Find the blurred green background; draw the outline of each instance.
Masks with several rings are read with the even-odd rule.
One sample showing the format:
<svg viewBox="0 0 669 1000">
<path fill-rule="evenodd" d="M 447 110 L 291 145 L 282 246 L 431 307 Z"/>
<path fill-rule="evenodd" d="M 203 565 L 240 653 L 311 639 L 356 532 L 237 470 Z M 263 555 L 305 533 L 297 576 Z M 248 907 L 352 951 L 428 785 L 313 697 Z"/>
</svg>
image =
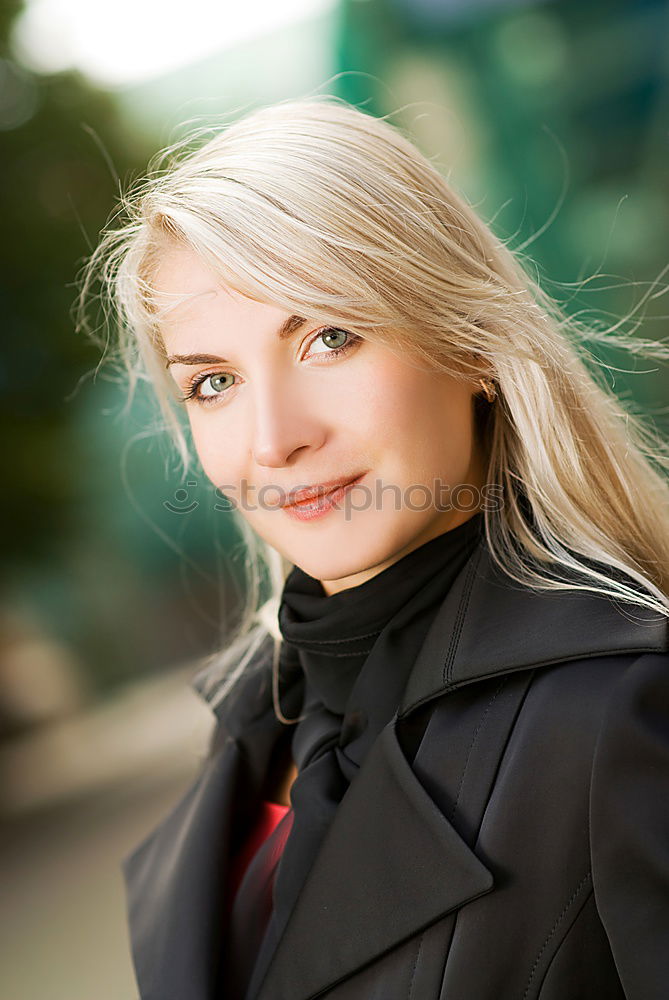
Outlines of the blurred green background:
<svg viewBox="0 0 669 1000">
<path fill-rule="evenodd" d="M 202 473 L 183 481 L 167 440 L 153 432 L 153 400 L 142 391 L 126 413 L 124 389 L 99 362 L 99 350 L 73 329 L 77 271 L 97 239 L 121 187 L 142 173 L 149 156 L 191 127 L 286 97 L 334 93 L 402 125 L 499 234 L 524 253 L 543 286 L 581 316 L 606 324 L 635 308 L 668 263 L 669 5 L 664 2 L 506 2 L 499 0 L 287 0 L 280 5 L 248 0 L 239 11 L 208 0 L 192 0 L 186 11 L 145 0 L 98 6 L 81 0 L 0 1 L 0 172 L 2 357 L 0 367 L 5 485 L 0 494 L 3 562 L 0 584 L 0 761 L 6 912 L 13 914 L 2 996 L 104 1000 L 135 996 L 124 936 L 118 858 L 169 805 L 197 765 L 211 719 L 186 686 L 199 658 L 223 643 L 238 597 L 230 551 L 239 541 Z M 637 402 L 666 433 L 668 373 L 660 365 L 601 355 L 620 370 L 608 376 L 615 391 Z M 643 306 L 640 334 L 666 337 L 667 296 L 657 295 Z M 35 935 L 59 971 L 46 979 L 31 957 Z M 73 843 L 81 846 L 77 864 L 63 861 Z M 63 871 L 79 891 L 64 893 Z"/>
</svg>

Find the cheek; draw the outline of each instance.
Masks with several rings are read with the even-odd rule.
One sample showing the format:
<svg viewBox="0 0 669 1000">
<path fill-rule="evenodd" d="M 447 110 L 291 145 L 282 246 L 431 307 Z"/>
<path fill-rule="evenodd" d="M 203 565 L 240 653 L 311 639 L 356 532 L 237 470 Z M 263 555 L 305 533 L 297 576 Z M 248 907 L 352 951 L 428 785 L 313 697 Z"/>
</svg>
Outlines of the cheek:
<svg viewBox="0 0 669 1000">
<path fill-rule="evenodd" d="M 241 463 L 241 445 L 229 431 L 222 420 L 217 420 L 216 415 L 196 412 L 189 412 L 189 420 L 193 445 L 205 474 L 216 487 L 226 483 L 234 486 L 242 476 Z M 221 448 L 221 442 L 225 442 L 225 446 Z"/>
<path fill-rule="evenodd" d="M 405 371 L 402 381 L 385 382 L 393 391 L 393 398 L 378 423 L 385 442 L 394 443 L 396 451 L 401 452 L 414 477 L 420 479 L 439 474 L 447 477 L 464 475 L 470 462 L 473 445 L 473 425 L 471 393 L 467 386 L 453 379 L 442 376 L 438 378 L 425 373 L 415 372 L 408 376 Z"/>
<path fill-rule="evenodd" d="M 410 434 L 412 410 L 420 394 L 407 366 L 383 354 L 370 359 L 348 378 L 345 384 L 340 387 L 340 394 L 345 404 L 344 410 L 346 423 L 363 431 L 371 444 L 377 441 L 392 441 Z"/>
<path fill-rule="evenodd" d="M 444 437 L 452 436 L 462 440 L 469 436 L 471 421 L 471 394 L 466 386 L 454 379 L 444 375 L 438 376 L 418 370 L 395 359 L 384 356 L 381 361 L 377 356 L 375 363 L 363 366 L 342 385 L 338 387 L 339 394 L 345 401 L 345 418 L 347 423 L 366 428 L 375 438 L 379 436 L 387 441 L 411 441 L 415 448 L 428 445 L 439 437 L 435 432 L 442 428 L 445 432 Z"/>
</svg>

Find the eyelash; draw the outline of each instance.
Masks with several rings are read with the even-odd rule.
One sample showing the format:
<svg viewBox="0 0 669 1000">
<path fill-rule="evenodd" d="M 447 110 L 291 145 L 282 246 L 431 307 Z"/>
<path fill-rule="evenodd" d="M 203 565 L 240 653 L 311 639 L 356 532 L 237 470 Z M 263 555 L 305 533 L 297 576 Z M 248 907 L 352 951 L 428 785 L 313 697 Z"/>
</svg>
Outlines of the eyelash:
<svg viewBox="0 0 669 1000">
<path fill-rule="evenodd" d="M 231 374 L 226 372 L 212 371 L 201 373 L 188 380 L 187 385 L 188 390 L 184 395 L 179 397 L 180 401 L 185 403 L 193 399 L 201 405 L 208 405 L 220 401 L 228 391 L 207 397 L 198 395 L 198 388 L 209 378 L 221 374 Z M 309 348 L 322 336 L 331 331 L 340 331 L 346 333 L 350 339 L 345 345 L 327 352 L 325 356 L 332 358 L 342 355 L 351 350 L 354 345 L 362 340 L 362 338 L 342 328 L 327 326 L 318 331 L 309 344 Z"/>
</svg>

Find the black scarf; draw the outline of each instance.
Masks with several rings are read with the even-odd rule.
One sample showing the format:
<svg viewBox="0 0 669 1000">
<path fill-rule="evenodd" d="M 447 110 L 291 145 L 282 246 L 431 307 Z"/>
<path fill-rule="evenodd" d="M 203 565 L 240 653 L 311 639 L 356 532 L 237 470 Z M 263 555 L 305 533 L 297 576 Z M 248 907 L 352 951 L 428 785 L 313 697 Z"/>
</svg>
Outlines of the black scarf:
<svg viewBox="0 0 669 1000">
<path fill-rule="evenodd" d="M 305 699 L 301 714 L 307 713 L 307 719 L 297 725 L 293 738 L 293 755 L 300 771 L 323 750 L 313 731 L 328 729 L 329 743 L 336 737 L 337 763 L 350 782 L 374 739 L 394 713 L 434 614 L 480 535 L 483 520 L 480 512 L 459 526 L 423 544 L 366 582 L 328 597 L 321 583 L 296 566 L 286 579 L 279 614 L 279 625 L 283 640 L 281 667 L 292 674 L 298 662 L 305 679 Z"/>
<path fill-rule="evenodd" d="M 291 809 L 261 848 L 249 869 L 248 885 L 241 884 L 236 905 L 245 914 L 246 930 L 229 960 L 236 968 L 234 1000 L 255 996 L 302 885 L 337 807 L 381 729 L 393 718 L 415 660 L 436 612 L 483 533 L 483 514 L 478 512 L 461 525 L 426 542 L 366 582 L 333 595 L 327 595 L 319 582 L 296 566 L 286 579 L 279 611 L 279 625 L 283 640 L 279 670 L 281 707 L 286 711 L 281 692 L 285 689 L 289 706 L 294 706 L 299 689 L 302 703 L 298 713 L 305 716 L 293 729 L 292 752 L 299 771 L 291 790 Z M 271 916 L 266 929 L 254 926 L 253 913 L 260 903 L 254 896 L 254 865 L 267 876 L 267 858 L 276 857 L 278 844 L 284 845 L 275 874 Z"/>
</svg>

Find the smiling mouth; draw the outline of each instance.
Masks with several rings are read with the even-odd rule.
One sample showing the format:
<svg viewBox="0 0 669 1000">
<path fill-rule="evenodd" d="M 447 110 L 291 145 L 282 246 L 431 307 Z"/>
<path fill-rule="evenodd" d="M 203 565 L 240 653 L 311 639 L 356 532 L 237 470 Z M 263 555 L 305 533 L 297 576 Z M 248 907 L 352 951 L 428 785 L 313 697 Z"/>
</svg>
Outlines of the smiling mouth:
<svg viewBox="0 0 669 1000">
<path fill-rule="evenodd" d="M 295 491 L 291 492 L 282 507 L 306 505 L 324 497 L 345 486 L 351 485 L 363 477 L 366 474 L 363 472 L 352 477 L 335 480 L 320 484 L 318 486 Z"/>
</svg>

